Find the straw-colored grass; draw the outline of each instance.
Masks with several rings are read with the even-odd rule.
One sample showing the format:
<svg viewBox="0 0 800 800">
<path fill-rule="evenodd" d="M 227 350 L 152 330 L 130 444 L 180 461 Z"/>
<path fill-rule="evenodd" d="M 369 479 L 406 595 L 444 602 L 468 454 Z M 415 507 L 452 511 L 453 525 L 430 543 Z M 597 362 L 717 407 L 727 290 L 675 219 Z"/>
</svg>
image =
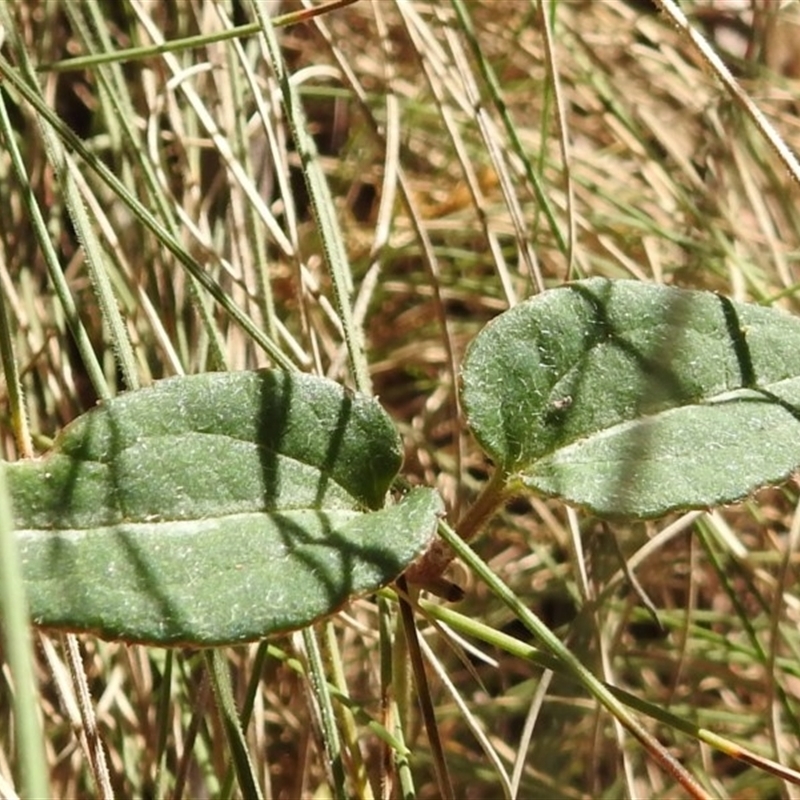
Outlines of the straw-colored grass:
<svg viewBox="0 0 800 800">
<path fill-rule="evenodd" d="M 38 2 L 5 5 L 0 75 L 7 124 L 0 133 L 0 283 L 29 428 L 0 403 L 2 456 L 9 461 L 42 451 L 62 426 L 103 397 L 173 374 L 274 364 L 273 348 L 295 364 L 377 395 L 404 434 L 406 479 L 439 488 L 455 521 L 492 470 L 467 434 L 457 401 L 458 366 L 468 343 L 491 317 L 540 289 L 590 274 L 704 288 L 798 312 L 799 187 L 764 136 L 682 31 L 646 3 L 492 1 L 474 3 L 360 0 L 301 24 L 276 29 L 288 73 L 300 95 L 340 230 L 321 230 L 302 171 L 308 168 L 289 132 L 265 37 L 255 33 L 215 42 L 211 35 L 258 20 L 250 2 Z M 633 712 L 711 797 L 799 797 L 800 789 L 776 765 L 800 771 L 797 486 L 791 482 L 735 507 L 643 524 L 605 526 L 554 501 L 521 498 L 492 520 L 474 548 L 495 574 L 601 679 L 652 705 Z M 394 652 L 394 688 L 404 685 L 405 646 L 387 647 L 395 605 L 364 599 L 315 632 L 325 654 L 327 676 L 351 702 L 333 701 L 344 757 L 337 773 L 315 693 L 309 638 L 299 634 L 225 651 L 237 705 L 253 709 L 245 732 L 255 779 L 266 797 L 382 796 L 434 798 L 446 793 L 415 699 L 429 691 L 454 797 L 676 797 L 687 792 L 585 690 L 503 646 L 464 639 L 419 610 L 416 618 L 429 680 L 382 704 L 381 691 Z M 37 632 L 34 656 L 48 792 L 53 796 L 235 796 L 248 793 L 233 780 L 230 749 L 209 688 L 209 660 L 190 650 L 162 650 Z M 792 9 L 698 2 L 687 6 L 692 26 L 704 33 L 791 151 L 800 152 L 800 83 L 792 77 L 800 30 Z M 529 643 L 531 635 L 481 580 L 457 563 L 451 574 L 467 594 L 451 611 Z M 0 689 L 0 797 L 24 791 L 25 751 L 17 738 L 6 643 Z M 697 733 L 651 717 L 654 707 L 743 746 L 771 763 L 739 762 Z M 44 119 L 42 106 L 52 110 L 132 196 L 128 201 Z M 164 52 L 58 67 L 72 56 L 119 52 L 164 41 Z M 659 631 L 621 569 L 614 536 L 665 627 Z M 410 753 L 397 761 L 375 731 L 396 726 Z M 351 319 L 345 319 L 336 293 L 352 280 Z M 38 110 L 7 77 L 12 74 L 34 89 Z M 240 310 L 238 320 L 211 295 L 212 284 Z M 207 37 L 189 49 L 175 50 L 169 43 L 195 34 Z M 324 257 L 330 235 L 341 245 L 340 262 Z M 139 206 L 162 225 L 163 236 L 136 216 Z M 11 136 L 31 186 L 13 168 Z M 345 333 L 365 344 L 353 358 Z"/>
</svg>

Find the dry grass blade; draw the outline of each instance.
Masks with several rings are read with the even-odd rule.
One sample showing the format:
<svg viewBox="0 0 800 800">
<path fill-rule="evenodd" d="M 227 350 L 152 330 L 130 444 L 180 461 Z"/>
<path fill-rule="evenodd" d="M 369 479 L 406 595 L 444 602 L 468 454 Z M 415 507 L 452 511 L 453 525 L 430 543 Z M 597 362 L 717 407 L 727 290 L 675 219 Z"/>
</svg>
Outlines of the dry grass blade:
<svg viewBox="0 0 800 800">
<path fill-rule="evenodd" d="M 622 277 L 707 289 L 800 313 L 797 84 L 799 27 L 790 7 L 658 0 L 669 17 L 643 2 L 561 3 L 497 2 L 274 2 L 256 7 L 295 23 L 270 30 L 254 4 L 87 2 L 83 4 L 19 3 L 5 7 L 0 175 L 0 285 L 7 325 L 0 441 L 6 460 L 42 452 L 57 431 L 101 397 L 171 374 L 282 363 L 373 389 L 404 435 L 406 482 L 437 487 L 453 521 L 489 523 L 473 546 L 493 574 L 608 691 L 640 703 L 629 712 L 697 781 L 655 767 L 648 752 L 558 664 L 526 657 L 506 638 L 476 647 L 468 629 L 437 624 L 425 629 L 425 655 L 430 665 L 427 722 L 443 745 L 436 756 L 425 736 L 402 647 L 391 635 L 396 597 L 360 601 L 330 622 L 310 679 L 296 638 L 219 653 L 213 668 L 232 675 L 230 700 L 246 713 L 244 738 L 234 743 L 252 786 L 275 798 L 322 794 L 506 797 L 671 796 L 680 793 L 797 797 L 800 743 L 799 491 L 795 480 L 729 508 L 613 527 L 626 568 L 597 519 L 541 498 L 508 498 L 497 515 L 474 503 L 493 471 L 467 433 L 458 394 L 460 364 L 469 342 L 496 314 L 571 275 Z M 203 658 L 192 652 L 121 646 L 80 638 L 90 700 L 81 724 L 97 727 L 94 746 L 82 746 L 72 729 L 81 718 L 49 642 L 36 664 L 50 792 L 55 796 L 229 796 L 236 792 L 225 728 L 236 724 L 231 706 L 223 724 L 208 705 Z M 447 575 L 466 590 L 456 610 L 463 618 L 527 644 L 530 632 L 486 584 L 457 562 Z M 0 795 L 21 791 L 14 716 L 5 692 L 0 700 Z M 638 582 L 658 611 L 658 631 L 633 585 Z M 332 275 L 325 257 L 325 235 L 331 237 L 339 271 Z M 321 237 L 314 203 L 321 204 L 329 231 Z M 305 141 L 290 129 L 304 117 Z"/>
</svg>

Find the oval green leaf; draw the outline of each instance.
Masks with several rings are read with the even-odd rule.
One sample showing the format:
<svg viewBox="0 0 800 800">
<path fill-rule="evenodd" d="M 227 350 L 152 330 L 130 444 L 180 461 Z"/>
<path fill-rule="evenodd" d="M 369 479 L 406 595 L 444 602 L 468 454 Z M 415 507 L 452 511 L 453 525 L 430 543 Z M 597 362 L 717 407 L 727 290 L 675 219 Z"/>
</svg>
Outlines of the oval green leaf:
<svg viewBox="0 0 800 800">
<path fill-rule="evenodd" d="M 589 279 L 545 292 L 513 308 L 490 323 L 471 344 L 462 368 L 463 401 L 469 424 L 479 443 L 508 477 L 509 485 L 518 484 L 590 509 L 600 516 L 654 518 L 671 510 L 708 507 L 740 499 L 758 487 L 783 480 L 800 465 L 800 320 L 776 310 L 734 302 L 717 294 L 623 281 Z"/>
<path fill-rule="evenodd" d="M 428 490 L 414 491 L 399 504 L 378 510 L 399 468 L 402 448 L 395 427 L 375 400 L 351 393 L 331 381 L 306 375 L 261 371 L 173 378 L 107 402 L 77 419 L 57 437 L 53 451 L 44 459 L 7 465 L 15 522 L 32 619 L 41 626 L 73 631 L 91 631 L 105 638 L 160 644 L 207 645 L 245 641 L 304 626 L 338 609 L 348 598 L 372 591 L 396 578 L 429 544 L 442 509 L 440 497 Z"/>
</svg>

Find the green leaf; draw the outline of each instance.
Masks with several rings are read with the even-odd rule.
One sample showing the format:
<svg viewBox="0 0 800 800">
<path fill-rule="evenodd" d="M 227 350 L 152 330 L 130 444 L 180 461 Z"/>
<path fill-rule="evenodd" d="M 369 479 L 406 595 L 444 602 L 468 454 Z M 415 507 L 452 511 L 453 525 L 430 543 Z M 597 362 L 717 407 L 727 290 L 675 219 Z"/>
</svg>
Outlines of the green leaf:
<svg viewBox="0 0 800 800">
<path fill-rule="evenodd" d="M 251 640 L 271 633 L 299 628 L 335 611 L 352 596 L 370 592 L 396 578 L 428 545 L 443 507 L 433 491 L 416 490 L 398 504 L 370 513 L 365 508 L 379 508 L 401 463 L 400 441 L 391 421 L 375 400 L 350 393 L 333 382 L 307 375 L 262 371 L 173 378 L 107 402 L 71 423 L 57 438 L 53 451 L 44 459 L 8 465 L 15 522 L 32 617 L 38 625 L 74 631 L 92 631 L 103 637 L 161 644 L 212 644 Z"/>
<path fill-rule="evenodd" d="M 742 498 L 757 487 L 782 480 L 800 465 L 800 320 L 773 309 L 737 303 L 716 294 L 624 281 L 589 279 L 545 292 L 495 318 L 472 343 L 463 364 L 463 401 L 470 426 L 479 443 L 507 475 L 510 486 L 518 483 L 610 517 L 656 517 L 670 510 L 712 506 Z"/>
</svg>

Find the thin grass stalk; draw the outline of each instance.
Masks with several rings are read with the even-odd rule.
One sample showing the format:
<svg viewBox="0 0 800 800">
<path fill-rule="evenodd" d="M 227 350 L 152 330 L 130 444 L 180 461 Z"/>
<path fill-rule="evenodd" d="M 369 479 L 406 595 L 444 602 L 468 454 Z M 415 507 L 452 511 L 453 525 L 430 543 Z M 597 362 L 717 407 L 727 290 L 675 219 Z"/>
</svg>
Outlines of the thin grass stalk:
<svg viewBox="0 0 800 800">
<path fill-rule="evenodd" d="M 76 235 L 83 248 L 94 294 L 102 317 L 108 329 L 116 359 L 128 390 L 140 387 L 135 355 L 106 270 L 104 253 L 78 190 L 74 173 L 76 169 L 74 162 L 64 153 L 56 136 L 45 127 L 44 132 L 49 141 L 48 148 L 62 166 L 54 166 L 57 177 L 61 183 Z"/>
<path fill-rule="evenodd" d="M 43 732 L 39 714 L 40 701 L 35 681 L 33 646 L 29 623 L 29 617 L 18 544 L 15 536 L 10 494 L 8 490 L 4 460 L 0 459 L 0 616 L 4 647 L 13 684 L 13 703 L 16 732 L 20 787 L 23 795 L 29 797 L 45 797 L 50 794 L 48 764 L 45 756 Z M 7 386 L 18 385 L 18 376 L 11 346 L 11 336 L 5 301 L 0 295 L 0 350 Z M 0 115 L 5 116 L 5 107 L 0 97 Z M 28 441 L 24 430 L 19 430 L 23 442 Z M 17 413 L 24 420 L 24 411 L 20 408 Z"/>
<path fill-rule="evenodd" d="M 235 174 L 227 169 L 225 176 L 229 194 L 224 216 L 217 223 L 217 248 L 222 250 L 224 258 L 220 260 L 220 266 L 229 272 L 233 280 L 228 290 L 232 297 L 271 338 L 276 339 L 274 324 L 267 326 L 256 296 L 257 284 L 254 274 L 255 253 L 267 249 L 264 228 L 247 196 L 247 192 L 240 185 Z M 218 101 L 218 118 L 229 142 L 233 159 L 242 166 L 242 171 L 251 178 L 260 197 L 268 204 L 270 196 L 263 194 L 253 166 L 246 131 L 246 92 L 242 75 L 233 45 L 218 45 L 209 51 L 208 56 L 213 68 L 209 78 L 213 80 Z M 237 369 L 253 362 L 254 347 L 245 339 L 238 344 L 228 336 L 227 350 Z M 225 18 L 221 15 L 220 24 L 225 26 Z M 203 202 L 202 207 L 205 215 L 207 205 Z"/>
<path fill-rule="evenodd" d="M 268 643 L 263 639 L 257 646 L 252 662 L 250 675 L 240 713 L 240 717 L 243 730 L 247 732 L 251 722 L 257 697 L 261 686 L 261 682 L 265 667 L 270 656 Z M 272 796 L 271 788 L 267 785 L 265 793 L 268 798 Z M 265 770 L 264 780 L 269 781 L 269 771 Z M 230 795 L 230 790 L 226 792 L 223 787 L 222 796 Z"/>
<path fill-rule="evenodd" d="M 73 634 L 67 634 L 62 637 L 62 648 L 65 653 L 72 686 L 77 700 L 81 723 L 81 739 L 86 751 L 99 796 L 105 800 L 113 800 L 114 796 L 103 743 L 98 727 L 90 690 L 77 636 Z"/>
<path fill-rule="evenodd" d="M 526 763 L 527 753 L 531 743 L 537 722 L 547 696 L 554 674 L 552 670 L 544 670 L 535 690 L 522 730 L 517 751 L 517 756 L 514 761 L 511 779 L 511 793 L 513 798 L 518 798 L 521 783 Z"/>
<path fill-rule="evenodd" d="M 316 634 L 312 628 L 307 628 L 302 631 L 302 637 L 308 668 L 307 676 L 310 693 L 309 701 L 313 701 L 319 718 L 326 765 L 331 783 L 330 787 L 334 798 L 338 800 L 344 800 L 348 797 L 346 783 L 346 775 L 340 738 L 322 657 Z"/>
<path fill-rule="evenodd" d="M 474 206 L 480 224 L 493 258 L 496 272 L 509 307 L 516 305 L 518 299 L 498 235 L 489 227 L 490 213 L 473 162 L 455 119 L 453 110 L 447 102 L 443 81 L 439 75 L 446 69 L 437 57 L 437 51 L 426 46 L 427 37 L 422 36 L 419 27 L 422 23 L 418 15 L 410 13 L 414 10 L 406 4 L 398 4 L 402 20 L 419 56 L 419 63 L 435 101 L 441 119 L 452 143 Z"/>
<path fill-rule="evenodd" d="M 117 62 L 126 62 L 146 59 L 165 54 L 195 49 L 213 43 L 248 37 L 259 33 L 261 29 L 260 23 L 246 23 L 231 29 L 220 31 L 210 34 L 205 33 L 152 44 L 120 49 L 115 52 L 91 53 L 37 66 L 37 71 L 57 73 L 90 69 L 96 66 Z M 331 0 L 320 4 L 316 8 L 289 12 L 273 17 L 273 24 L 277 27 L 287 26 L 310 20 L 314 17 L 351 4 L 358 0 Z"/>
<path fill-rule="evenodd" d="M 100 397 L 110 397 L 105 377 L 85 328 L 82 322 L 50 237 L 47 225 L 29 181 L 24 161 L 17 145 L 17 141 L 12 129 L 5 103 L 4 95 L 0 92 L 0 133 L 3 137 L 6 151 L 9 155 L 21 190 L 21 195 L 48 270 L 48 275 L 65 316 L 66 321 L 74 338 L 76 346 L 93 387 Z M 4 6 L 0 2 L 0 22 L 9 30 L 9 21 Z"/>
<path fill-rule="evenodd" d="M 251 275 L 255 280 L 255 293 L 262 318 L 268 334 L 274 340 L 278 339 L 277 319 L 267 256 L 267 248 L 262 226 L 252 205 L 242 202 L 241 215 L 246 237 L 239 247 L 239 255 L 243 262 L 249 263 Z M 239 39 L 234 39 L 227 51 L 229 72 L 232 77 L 232 87 L 234 95 L 234 109 L 239 110 L 233 116 L 234 155 L 245 165 L 246 172 L 251 175 L 253 165 L 247 121 L 241 110 L 244 106 L 245 84 L 257 103 L 257 108 L 264 111 L 265 105 L 254 69 Z M 218 5 L 215 9 L 226 27 L 232 27 L 232 23 L 225 14 L 222 6 Z M 270 175 L 275 176 L 276 169 L 274 163 L 268 167 Z M 290 234 L 290 240 L 296 251 L 297 243 Z M 240 76 L 237 63 L 243 72 Z M 272 184 L 273 177 L 267 183 Z"/>
<path fill-rule="evenodd" d="M 385 669 L 390 670 L 392 709 L 395 715 L 394 728 L 405 742 L 407 731 L 413 730 L 412 720 L 415 709 L 412 700 L 413 684 L 405 632 L 405 625 L 402 615 L 396 614 L 393 618 L 392 628 L 387 630 L 387 646 L 392 651 L 385 656 L 387 663 Z M 404 791 L 411 791 L 415 794 L 413 774 L 408 763 L 408 753 L 402 753 L 403 758 L 395 757 L 395 764 L 399 783 Z M 394 604 L 398 604 L 398 595 L 391 591 L 390 596 Z"/>
<path fill-rule="evenodd" d="M 532 244 L 533 238 L 524 217 L 523 211 L 509 167 L 505 144 L 481 99 L 480 93 L 457 34 L 442 20 L 444 33 L 461 80 L 472 115 L 481 135 L 495 172 L 514 230 L 519 255 L 537 292 L 543 291 L 545 287 L 539 264 Z M 463 27 L 465 21 L 460 18 L 461 27 L 459 33 L 465 34 L 472 45 L 473 55 L 480 52 L 479 60 L 486 61 L 472 29 Z M 493 100 L 507 120 L 506 104 L 498 94 Z M 484 75 L 492 72 L 488 62 L 484 69 Z M 490 85 L 490 93 L 498 86 Z M 437 13 L 442 16 L 442 9 L 438 8 Z"/>
<path fill-rule="evenodd" d="M 271 338 L 275 339 L 275 324 L 265 325 L 260 303 L 253 303 L 257 286 L 254 273 L 256 254 L 265 252 L 266 247 L 263 227 L 247 197 L 247 192 L 238 182 L 236 174 L 228 170 L 229 201 L 225 218 L 227 223 L 223 243 L 227 257 L 232 261 L 232 270 L 237 279 L 231 288 L 231 293 L 267 330 Z M 216 94 L 219 99 L 219 121 L 227 134 L 233 159 L 242 166 L 242 171 L 256 183 L 246 128 L 245 82 L 241 70 L 246 61 L 240 42 L 235 40 L 229 45 L 216 46 L 209 51 L 209 57 L 214 68 L 212 74 L 217 87 Z M 215 10 L 221 27 L 231 26 L 220 3 Z M 242 366 L 250 348 L 245 341 L 237 366 Z M 262 186 L 259 182 L 255 187 L 260 197 Z M 262 196 L 263 202 L 269 203 L 269 196 Z"/>
<path fill-rule="evenodd" d="M 358 731 L 353 713 L 346 705 L 337 704 L 336 710 L 342 739 L 349 755 L 350 774 L 357 796 L 366 800 L 373 800 L 374 795 L 368 779 L 366 767 L 359 744 Z M 328 621 L 322 625 L 323 642 L 331 674 L 330 681 L 342 695 L 347 695 L 347 685 L 341 652 L 333 623 Z"/>
<path fill-rule="evenodd" d="M 789 148 L 770 122 L 748 94 L 743 89 L 725 64 L 699 32 L 691 25 L 682 11 L 673 0 L 655 0 L 660 9 L 687 38 L 711 70 L 721 82 L 731 97 L 748 115 L 782 162 L 796 184 L 800 186 L 800 163 L 793 151 Z"/>
<path fill-rule="evenodd" d="M 392 634 L 394 619 L 391 604 L 381 595 L 377 597 L 380 665 L 380 712 L 382 725 L 397 738 L 400 747 L 393 747 L 388 743 L 382 742 L 381 775 L 381 800 L 387 800 L 394 795 L 393 789 L 396 782 L 400 789 L 399 796 L 410 799 L 416 795 L 406 747 L 403 726 L 403 718 L 400 713 L 395 690 L 396 678 L 394 671 L 394 658 L 396 650 L 396 643 Z"/>
<path fill-rule="evenodd" d="M 126 257 L 124 249 L 99 198 L 93 194 L 81 173 L 73 170 L 73 176 L 88 205 L 92 220 L 105 239 L 104 253 L 106 270 L 116 278 L 120 298 L 119 303 L 129 308 L 138 301 L 150 324 L 155 338 L 161 346 L 165 363 L 169 365 L 174 373 L 180 375 L 186 371 L 170 339 L 160 315 L 165 315 L 165 308 L 157 309 L 138 280 L 136 274 L 140 268 L 139 264 L 135 269 Z M 137 374 L 132 383 L 124 388 L 131 389 L 150 382 L 148 367 L 140 351 L 137 363 Z M 125 287 L 130 289 L 129 296 L 125 296 Z M 139 369 L 145 373 L 139 378 Z"/>
<path fill-rule="evenodd" d="M 296 366 L 269 337 L 264 334 L 253 322 L 225 293 L 221 288 L 158 220 L 127 189 L 100 160 L 87 150 L 83 143 L 21 79 L 6 59 L 0 57 L 0 73 L 15 90 L 53 127 L 64 142 L 68 144 L 136 216 L 176 258 L 179 262 L 198 283 L 219 305 L 270 357 L 280 367 L 287 370 L 295 370 Z"/>
<path fill-rule="evenodd" d="M 385 123 L 384 127 L 386 143 L 384 151 L 383 172 L 379 206 L 373 239 L 369 252 L 370 264 L 358 290 L 354 306 L 354 320 L 359 327 L 363 327 L 367 318 L 370 302 L 379 283 L 383 268 L 381 256 L 389 241 L 393 223 L 397 193 L 397 176 L 400 159 L 400 106 L 393 88 L 394 74 L 389 48 L 389 34 L 378 1 L 372 3 L 378 33 L 378 37 L 383 47 L 387 89 L 385 93 Z"/>
<path fill-rule="evenodd" d="M 308 131 L 305 116 L 297 90 L 290 79 L 271 22 L 258 4 L 254 4 L 253 11 L 262 25 L 262 35 L 271 60 L 272 69 L 281 93 L 283 109 L 303 168 L 303 175 L 309 194 L 312 209 L 326 260 L 331 276 L 337 312 L 341 323 L 354 383 L 357 390 L 367 395 L 371 394 L 371 381 L 362 330 L 354 321 L 351 297 L 354 288 L 343 237 L 328 184 L 320 164 L 315 143 Z"/>
<path fill-rule="evenodd" d="M 576 576 L 576 582 L 583 609 L 588 609 L 594 636 L 600 657 L 600 667 L 603 680 L 609 684 L 613 683 L 611 666 L 607 643 L 591 583 L 584 551 L 577 512 L 568 508 L 567 515 L 569 525 L 571 554 Z M 635 797 L 635 780 L 630 750 L 626 747 L 625 730 L 617 718 L 612 717 L 618 749 L 622 757 L 623 775 L 628 797 Z"/>
<path fill-rule="evenodd" d="M 14 352 L 12 332 L 5 298 L 0 293 L 0 360 L 4 376 L 9 408 L 11 425 L 19 454 L 24 458 L 32 458 L 34 454 L 29 424 L 24 404 L 22 384 L 17 359 Z M 4 116 L 5 108 L 0 99 L 0 117 Z M 6 128 L 0 120 L 0 129 Z"/>
<path fill-rule="evenodd" d="M 235 705 L 228 662 L 223 649 L 213 648 L 205 651 L 204 656 L 227 741 L 241 791 L 244 797 L 262 800 L 263 795 L 254 770 Z"/>
<path fill-rule="evenodd" d="M 757 220 L 776 272 L 785 288 L 794 285 L 794 280 L 786 253 L 783 252 L 781 238 L 774 221 L 771 216 L 763 190 L 755 181 L 750 160 L 757 158 L 749 146 L 742 146 L 737 139 L 731 142 L 731 155 L 735 166 L 736 176 L 741 183 L 743 192 Z M 785 213 L 790 216 L 793 209 L 787 208 L 792 203 L 788 193 L 779 191 L 775 193 L 786 200 L 782 205 Z M 766 302 L 770 303 L 773 298 L 765 297 Z M 774 295 L 770 289 L 769 294 Z"/>
<path fill-rule="evenodd" d="M 486 585 L 499 600 L 504 603 L 544 646 L 548 651 L 561 660 L 571 675 L 622 724 L 643 746 L 655 761 L 683 787 L 692 797 L 710 800 L 710 796 L 672 755 L 630 714 L 609 689 L 590 672 L 580 661 L 555 635 L 494 573 L 474 552 L 449 525 L 441 521 L 438 528 L 439 533 L 453 550 Z"/>
<path fill-rule="evenodd" d="M 400 105 L 394 87 L 396 76 L 390 48 L 390 34 L 383 15 L 380 2 L 372 1 L 378 35 L 383 50 L 386 88 L 385 97 L 385 137 L 386 145 L 384 149 L 383 176 L 379 207 L 373 240 L 370 250 L 370 256 L 376 266 L 380 267 L 380 255 L 389 242 L 394 216 L 395 203 L 397 195 L 397 176 L 400 163 L 401 137 L 401 115 Z"/>
<path fill-rule="evenodd" d="M 64 152 L 59 139 L 49 128 L 43 130 L 49 142 L 49 147 L 57 161 L 54 166 L 61 179 L 68 208 L 72 217 L 77 237 L 83 246 L 93 289 L 104 320 L 108 327 L 113 347 L 128 389 L 138 388 L 140 384 L 135 356 L 107 273 L 105 256 L 76 189 L 80 187 L 88 196 L 90 189 L 82 179 L 70 157 Z M 105 95 L 101 108 L 113 107 L 120 113 L 105 115 L 112 141 L 112 152 L 121 152 L 123 140 L 133 143 L 136 139 L 128 121 L 134 117 L 132 105 L 125 100 L 128 96 L 118 67 L 111 70 L 112 80 L 108 79 L 107 71 L 103 69 L 100 78 L 100 89 Z M 111 46 L 108 37 L 101 34 L 105 29 L 95 3 L 90 2 L 86 9 L 93 14 L 92 23 L 101 41 L 101 46 Z M 71 22 L 83 35 L 88 46 L 89 35 L 81 13 L 72 8 L 70 15 Z M 132 183 L 132 174 L 129 168 L 129 163 L 126 159 L 122 164 L 124 177 Z M 32 85 L 35 80 L 32 66 L 27 66 Z M 98 208 L 103 207 L 99 198 L 95 201 Z M 87 197 L 87 203 L 95 199 Z"/>
<path fill-rule="evenodd" d="M 576 237 L 576 216 L 569 141 L 566 103 L 561 86 L 556 53 L 556 41 L 554 29 L 557 17 L 558 3 L 541 0 L 531 0 L 535 5 L 537 18 L 540 22 L 549 79 L 547 87 L 551 89 L 555 102 L 558 139 L 564 176 L 566 204 L 565 211 L 567 219 L 566 255 L 566 268 L 565 281 L 571 280 L 574 272 Z M 540 173 L 544 172 L 546 154 L 545 147 L 546 137 L 542 137 L 542 149 L 539 169 Z"/>
<path fill-rule="evenodd" d="M 482 728 L 480 721 L 475 715 L 451 678 L 446 667 L 438 658 L 423 636 L 418 637 L 421 652 L 451 697 L 466 723 L 469 730 L 475 738 L 497 776 L 499 785 L 506 800 L 511 800 L 512 794 L 510 778 L 501 758 L 492 744 L 490 738 Z"/>
<path fill-rule="evenodd" d="M 259 23 L 247 23 L 231 29 L 178 38 L 167 41 L 157 41 L 151 44 L 119 49 L 98 53 L 89 53 L 51 63 L 46 63 L 36 66 L 39 73 L 62 73 L 74 71 L 91 70 L 101 65 L 129 62 L 148 59 L 169 53 L 173 54 L 206 46 L 213 43 L 255 35 L 260 31 Z"/>
<path fill-rule="evenodd" d="M 272 163 L 273 177 L 277 185 L 277 193 L 282 202 L 286 233 L 293 247 L 294 255 L 290 262 L 295 273 L 298 286 L 303 286 L 304 282 L 299 255 L 300 250 L 298 213 L 290 180 L 290 167 L 288 159 L 288 145 L 285 127 L 277 122 L 281 119 L 280 97 L 275 85 L 274 76 L 268 76 L 266 93 L 257 86 L 251 70 L 247 70 L 245 75 L 252 84 L 251 91 L 254 98 L 262 132 L 267 144 L 267 153 Z M 307 369 L 320 362 L 314 353 L 309 354 L 308 350 L 313 349 L 314 343 L 304 295 L 298 305 L 300 317 L 299 328 L 312 344 L 303 349 L 278 318 L 274 316 L 274 324 L 282 340 L 286 342 L 297 362 Z M 265 62 L 270 61 L 263 37 L 259 37 L 260 51 Z M 266 282 L 270 281 L 269 274 L 260 274 L 259 281 Z"/>
<path fill-rule="evenodd" d="M 181 800 L 188 784 L 190 783 L 194 758 L 200 732 L 205 725 L 212 692 L 211 686 L 213 679 L 210 672 L 207 668 L 202 674 L 192 704 L 192 713 L 183 733 L 182 742 L 183 750 L 179 755 L 178 763 L 174 769 L 174 785 L 171 796 L 172 800 Z M 237 775 L 237 758 L 231 758 L 228 772 L 232 775 L 229 784 L 224 784 L 218 791 L 221 800 L 227 800 L 231 797 L 234 786 L 234 779 Z M 188 687 L 193 684 L 184 670 L 182 676 L 184 686 Z M 230 793 L 224 794 L 223 789 L 227 786 Z M 226 731 L 224 720 L 221 728 Z M 231 677 L 226 673 L 228 681 Z M 208 662 L 206 658 L 206 667 Z"/>
<path fill-rule="evenodd" d="M 691 619 L 693 610 L 698 607 L 699 583 L 694 576 L 698 574 L 698 548 L 695 537 L 691 537 L 689 541 L 689 555 L 688 559 L 689 567 L 687 578 L 688 587 L 687 600 L 679 629 L 679 635 L 676 649 L 677 653 L 678 667 L 673 678 L 669 693 L 665 699 L 664 705 L 669 708 L 673 703 L 676 695 L 680 689 L 681 681 L 687 665 L 689 648 L 692 644 L 691 631 Z M 630 559 L 626 561 L 629 571 L 631 570 Z"/>
<path fill-rule="evenodd" d="M 391 606 L 384 597 L 377 596 L 380 694 L 379 698 L 380 720 L 385 727 L 390 730 L 394 727 L 403 729 L 397 724 L 400 720 L 396 719 L 397 707 L 393 693 L 392 656 L 393 647 Z M 381 742 L 380 769 L 380 800 L 388 800 L 392 793 L 396 774 L 394 767 L 395 761 L 391 749 L 385 744 Z"/>
<path fill-rule="evenodd" d="M 484 80 L 495 108 L 501 118 L 513 152 L 523 164 L 525 175 L 548 222 L 558 248 L 565 253 L 567 249 L 567 242 L 557 221 L 549 199 L 542 184 L 535 171 L 518 135 L 516 126 L 509 115 L 503 96 L 502 88 L 494 70 L 485 57 L 467 9 L 462 0 L 450 0 L 459 22 L 459 29 L 465 36 Z"/>
<path fill-rule="evenodd" d="M 800 542 L 800 503 L 795 509 L 785 547 L 784 556 L 781 562 L 770 617 L 770 627 L 768 657 L 766 665 L 767 681 L 767 701 L 771 710 L 769 717 L 769 729 L 774 753 L 778 762 L 785 763 L 789 756 L 786 745 L 783 741 L 781 719 L 786 713 L 786 708 L 775 700 L 779 688 L 777 662 L 780 646 L 786 637 L 781 634 L 780 623 L 782 615 L 784 594 L 790 585 L 792 556 L 797 553 Z M 784 781 L 785 795 L 792 800 L 796 800 L 800 794 L 791 783 Z"/>
<path fill-rule="evenodd" d="M 81 768 L 88 763 L 88 770 L 94 780 L 97 795 L 106 798 L 112 795 L 108 773 L 104 763 L 104 755 L 97 755 L 98 746 L 102 747 L 94 725 L 94 716 L 86 686 L 80 684 L 80 676 L 76 677 L 74 659 L 67 650 L 70 644 L 66 637 L 59 637 L 60 651 L 65 655 L 60 655 L 53 640 L 46 634 L 40 631 L 38 635 L 38 645 L 49 672 L 49 682 L 57 694 L 61 711 L 71 727 L 85 758 L 81 764 Z M 89 706 L 89 711 L 84 711 L 81 707 L 82 702 Z"/>
<path fill-rule="evenodd" d="M 163 797 L 167 796 L 168 774 L 167 758 L 168 754 L 167 745 L 170 727 L 171 690 L 175 653 L 174 649 L 167 649 L 165 656 L 164 665 L 156 710 L 156 729 L 157 733 L 156 748 L 156 773 L 154 777 L 155 797 Z"/>
<path fill-rule="evenodd" d="M 437 722 L 426 673 L 412 608 L 407 599 L 408 589 L 405 578 L 401 576 L 397 582 L 401 594 L 398 599 L 405 640 L 411 665 L 420 710 L 429 742 L 433 764 L 440 796 L 445 800 L 453 800 L 455 796 L 444 752 L 444 748 Z"/>
<path fill-rule="evenodd" d="M 611 660 L 605 628 L 601 619 L 596 595 L 589 577 L 589 571 L 582 540 L 578 515 L 574 509 L 568 507 L 567 514 L 569 526 L 572 561 L 575 565 L 576 581 L 582 604 L 582 610 L 587 610 L 591 622 L 595 641 L 600 658 L 600 669 L 604 683 L 613 684 Z M 630 748 L 626 746 L 625 730 L 617 718 L 612 718 L 618 749 L 621 754 L 624 778 L 628 797 L 634 797 L 636 793 L 635 782 L 635 774 L 631 758 Z M 625 565 L 624 558 L 620 550 L 619 555 Z M 633 576 L 628 569 L 628 576 Z"/>
</svg>

